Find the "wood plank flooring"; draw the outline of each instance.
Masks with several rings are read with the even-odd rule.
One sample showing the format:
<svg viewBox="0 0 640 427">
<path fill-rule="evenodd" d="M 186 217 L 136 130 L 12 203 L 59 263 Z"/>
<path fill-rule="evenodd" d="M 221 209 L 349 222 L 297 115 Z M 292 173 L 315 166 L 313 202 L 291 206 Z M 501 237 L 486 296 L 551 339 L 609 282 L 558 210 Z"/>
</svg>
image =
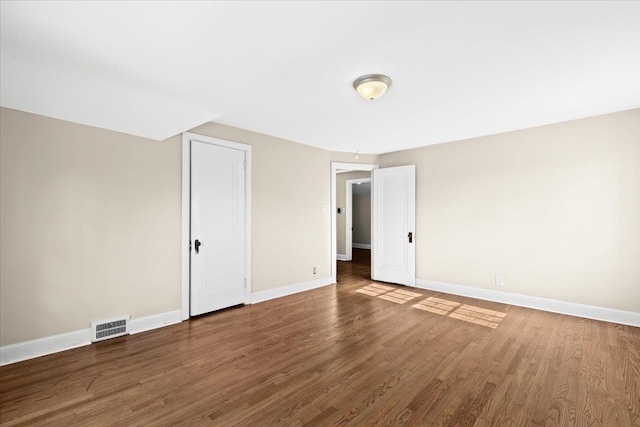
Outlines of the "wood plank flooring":
<svg viewBox="0 0 640 427">
<path fill-rule="evenodd" d="M 339 284 L 259 304 L 230 309 L 154 331 L 116 339 L 0 368 L 0 425 L 22 425 L 145 426 L 165 425 L 268 426 L 412 425 L 417 426 L 640 426 L 640 329 L 369 281 L 368 251 L 354 250 L 354 263 L 339 263 Z"/>
</svg>

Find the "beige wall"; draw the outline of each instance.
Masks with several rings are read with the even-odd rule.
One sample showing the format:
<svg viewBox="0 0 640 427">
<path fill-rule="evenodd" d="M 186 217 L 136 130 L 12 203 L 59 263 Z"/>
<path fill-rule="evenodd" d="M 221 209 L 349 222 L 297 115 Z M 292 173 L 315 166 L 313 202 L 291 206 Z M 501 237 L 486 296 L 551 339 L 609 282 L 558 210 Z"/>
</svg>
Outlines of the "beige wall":
<svg viewBox="0 0 640 427">
<path fill-rule="evenodd" d="M 417 183 L 417 210 L 416 241 L 418 278 L 631 311 L 640 312 L 640 109 L 513 132 L 382 155 L 380 159 L 381 167 L 416 163 Z M 494 287 L 494 275 L 504 275 L 504 288 Z"/>
<path fill-rule="evenodd" d="M 340 214 L 334 213 L 336 217 L 336 248 L 337 254 L 346 255 L 346 215 L 345 211 L 346 205 L 346 180 L 360 178 L 367 178 L 371 176 L 371 172 L 367 171 L 356 171 L 354 172 L 337 173 L 336 180 L 336 207 L 342 209 L 343 213 Z"/>
<path fill-rule="evenodd" d="M 1 198 L 0 305 L 0 346 L 88 328 L 91 322 L 128 313 L 134 318 L 180 309 L 181 140 L 179 136 L 159 142 L 2 108 L 0 115 Z M 208 124 L 192 130 L 196 133 L 253 145 L 253 182 L 252 267 L 254 292 L 330 276 L 330 152 L 251 132 L 215 124 Z"/>
<path fill-rule="evenodd" d="M 353 243 L 366 244 L 371 244 L 371 197 L 370 193 L 368 194 L 353 195 Z"/>
<path fill-rule="evenodd" d="M 180 269 L 181 149 L 179 137 L 159 142 L 2 108 L 0 115 L 0 346 L 88 328 L 91 322 L 130 313 L 133 318 L 180 309 Z"/>
</svg>

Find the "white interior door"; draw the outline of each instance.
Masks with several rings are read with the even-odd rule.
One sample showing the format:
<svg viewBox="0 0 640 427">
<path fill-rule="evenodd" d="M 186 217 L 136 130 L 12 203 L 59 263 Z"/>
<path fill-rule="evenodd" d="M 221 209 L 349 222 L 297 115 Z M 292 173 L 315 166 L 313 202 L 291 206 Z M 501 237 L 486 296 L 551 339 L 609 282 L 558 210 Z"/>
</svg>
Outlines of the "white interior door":
<svg viewBox="0 0 640 427">
<path fill-rule="evenodd" d="M 191 241 L 190 264 L 190 315 L 196 315 L 244 303 L 245 297 L 245 152 L 235 149 L 198 141 L 191 141 Z"/>
<path fill-rule="evenodd" d="M 415 286 L 415 164 L 397 167 L 372 170 L 372 205 L 373 213 L 372 236 L 372 280 Z"/>
</svg>

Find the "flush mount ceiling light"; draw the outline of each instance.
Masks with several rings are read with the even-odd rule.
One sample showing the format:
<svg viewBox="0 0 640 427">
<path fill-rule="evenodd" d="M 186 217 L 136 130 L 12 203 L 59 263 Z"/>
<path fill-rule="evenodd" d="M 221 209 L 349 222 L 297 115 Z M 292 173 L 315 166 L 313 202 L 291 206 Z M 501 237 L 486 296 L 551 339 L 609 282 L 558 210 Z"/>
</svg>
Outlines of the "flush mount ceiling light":
<svg viewBox="0 0 640 427">
<path fill-rule="evenodd" d="M 373 100 L 378 98 L 384 94 L 391 84 L 391 79 L 385 75 L 375 74 L 368 74 L 360 77 L 353 82 L 354 89 L 364 98 L 369 100 Z"/>
</svg>

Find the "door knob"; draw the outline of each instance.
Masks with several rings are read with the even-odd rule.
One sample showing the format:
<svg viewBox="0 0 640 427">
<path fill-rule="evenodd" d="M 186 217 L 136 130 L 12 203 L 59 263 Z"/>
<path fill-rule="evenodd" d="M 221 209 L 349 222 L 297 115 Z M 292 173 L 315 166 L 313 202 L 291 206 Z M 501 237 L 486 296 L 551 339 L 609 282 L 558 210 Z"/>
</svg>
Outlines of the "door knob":
<svg viewBox="0 0 640 427">
<path fill-rule="evenodd" d="M 199 253 L 199 249 L 202 244 L 198 239 L 196 239 L 194 245 L 195 250 L 195 254 L 197 254 Z"/>
<path fill-rule="evenodd" d="M 413 239 L 413 234 L 414 233 L 410 232 L 408 234 L 408 239 L 409 243 L 412 243 Z"/>
</svg>

